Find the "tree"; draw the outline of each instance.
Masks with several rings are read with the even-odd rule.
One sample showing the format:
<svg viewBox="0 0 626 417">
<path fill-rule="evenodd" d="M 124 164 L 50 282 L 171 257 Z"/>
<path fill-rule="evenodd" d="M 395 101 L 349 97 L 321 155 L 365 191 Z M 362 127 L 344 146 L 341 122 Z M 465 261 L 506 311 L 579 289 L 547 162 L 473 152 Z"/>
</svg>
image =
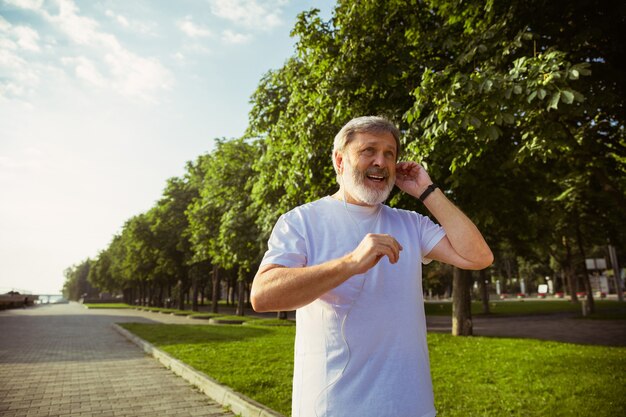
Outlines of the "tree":
<svg viewBox="0 0 626 417">
<path fill-rule="evenodd" d="M 153 216 L 153 223 L 150 230 L 154 234 L 156 265 L 154 271 L 154 278 L 160 279 L 160 287 L 175 284 L 178 289 L 178 309 L 185 310 L 185 295 L 188 291 L 191 283 L 190 268 L 193 263 L 192 258 L 193 254 L 189 237 L 189 221 L 186 215 L 186 210 L 198 196 L 198 190 L 193 183 L 177 177 L 168 179 L 163 195 L 151 212 Z"/>
<path fill-rule="evenodd" d="M 335 131 L 351 116 L 382 113 L 398 123 L 404 132 L 405 156 L 426 162 L 433 177 L 441 179 L 449 197 L 464 209 L 492 242 L 507 240 L 516 253 L 527 254 L 549 227 L 543 216 L 556 203 L 572 195 L 561 181 L 546 175 L 557 161 L 560 176 L 572 178 L 569 184 L 597 184 L 609 204 L 597 227 L 623 223 L 624 214 L 617 211 L 624 194 L 623 59 L 617 28 L 622 27 L 624 13 L 614 13 L 624 7 L 613 1 L 598 6 L 581 1 L 559 4 L 537 1 L 492 2 L 439 0 L 421 2 L 391 1 L 340 2 L 331 21 L 323 23 L 315 10 L 301 15 L 292 34 L 298 37 L 296 53 L 281 69 L 267 73 L 253 97 L 250 134 L 264 139 L 263 155 L 256 167 L 261 176 L 254 190 L 256 203 L 263 211 L 259 225 L 265 235 L 278 213 L 327 193 L 333 181 L 327 154 Z M 390 204 L 415 210 L 417 204 L 400 194 L 393 197 Z"/>
<path fill-rule="evenodd" d="M 433 1 L 438 14 L 445 18 L 444 33 L 449 59 L 425 71 L 419 88 L 414 91 L 416 99 L 413 109 L 407 113 L 407 120 L 414 122 L 416 132 L 422 130 L 430 151 L 442 146 L 455 153 L 451 168 L 463 172 L 476 158 L 504 140 L 515 145 L 514 161 L 521 166 L 540 161 L 552 168 L 556 166 L 557 178 L 544 174 L 541 186 L 530 190 L 542 204 L 542 211 L 559 215 L 563 230 L 577 230 L 579 239 L 583 218 L 593 221 L 596 230 L 607 230 L 615 239 L 615 226 L 624 224 L 623 206 L 626 187 L 624 181 L 625 155 L 623 99 L 624 83 L 623 51 L 615 28 L 624 24 L 624 14 L 617 13 L 623 6 L 611 1 L 594 6 L 588 2 L 570 2 L 566 6 L 543 2 L 508 2 L 503 4 L 470 2 L 463 8 L 454 8 L 452 1 Z M 572 281 L 575 267 L 570 243 L 564 247 L 565 270 Z M 583 203 L 598 200 L 605 201 L 603 213 L 597 215 L 596 205 Z M 588 279 L 585 273 L 585 283 L 591 298 Z M 567 243 L 565 235 L 557 239 Z"/>
<path fill-rule="evenodd" d="M 228 270 L 235 269 L 237 275 L 239 303 L 237 313 L 243 315 L 243 301 L 247 292 L 246 285 L 251 279 L 250 272 L 259 264 L 261 255 L 258 230 L 255 221 L 256 216 L 251 207 L 251 188 L 256 178 L 252 166 L 259 151 L 257 143 L 239 139 L 234 140 L 217 140 L 214 151 L 203 161 L 205 172 L 204 180 L 199 193 L 199 198 L 192 203 L 187 213 L 190 225 L 190 238 L 193 248 L 195 261 L 209 261 L 213 266 Z"/>
<path fill-rule="evenodd" d="M 65 298 L 76 301 L 85 298 L 94 297 L 98 295 L 98 290 L 91 286 L 87 278 L 93 263 L 93 261 L 88 258 L 80 263 L 67 268 L 64 272 L 66 279 L 62 291 Z"/>
</svg>

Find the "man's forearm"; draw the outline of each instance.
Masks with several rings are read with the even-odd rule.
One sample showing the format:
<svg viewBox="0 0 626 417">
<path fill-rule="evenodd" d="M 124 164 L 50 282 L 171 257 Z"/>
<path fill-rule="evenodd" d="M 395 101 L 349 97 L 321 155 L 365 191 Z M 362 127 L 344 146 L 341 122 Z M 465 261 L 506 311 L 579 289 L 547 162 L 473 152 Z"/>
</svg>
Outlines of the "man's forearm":
<svg viewBox="0 0 626 417">
<path fill-rule="evenodd" d="M 387 257 L 392 264 L 398 262 L 402 247 L 396 239 L 386 234 L 367 234 L 356 248 L 349 254 L 317 265 L 297 268 L 289 268 L 273 264 L 262 266 L 254 279 L 251 294 L 251 302 L 255 311 L 286 311 L 293 310 L 308 304 L 339 285 L 354 275 L 366 272 L 378 263 L 382 257 Z"/>
<path fill-rule="evenodd" d="M 424 204 L 445 230 L 447 237 L 455 251 L 463 258 L 476 265 L 485 267 L 489 265 L 493 262 L 493 255 L 482 235 L 473 222 L 457 207 L 450 201 L 440 189 L 437 189 L 424 200 Z"/>
<path fill-rule="evenodd" d="M 268 269 L 262 267 L 255 277 L 251 291 L 251 302 L 254 310 L 258 312 L 279 311 L 290 311 L 306 305 L 315 300 L 325 293 L 336 287 L 351 277 L 355 272 L 354 266 L 348 254 L 346 256 L 317 265 L 308 267 L 289 268 L 271 264 Z"/>
</svg>

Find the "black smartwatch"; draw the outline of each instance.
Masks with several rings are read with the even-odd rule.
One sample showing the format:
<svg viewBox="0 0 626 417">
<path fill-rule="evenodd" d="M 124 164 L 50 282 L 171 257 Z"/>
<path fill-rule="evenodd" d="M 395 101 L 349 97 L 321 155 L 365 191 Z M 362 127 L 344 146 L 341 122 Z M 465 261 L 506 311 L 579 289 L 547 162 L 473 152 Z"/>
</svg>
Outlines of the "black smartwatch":
<svg viewBox="0 0 626 417">
<path fill-rule="evenodd" d="M 436 188 L 440 188 L 436 184 L 432 183 L 426 189 L 419 197 L 419 200 L 423 202 Z"/>
</svg>

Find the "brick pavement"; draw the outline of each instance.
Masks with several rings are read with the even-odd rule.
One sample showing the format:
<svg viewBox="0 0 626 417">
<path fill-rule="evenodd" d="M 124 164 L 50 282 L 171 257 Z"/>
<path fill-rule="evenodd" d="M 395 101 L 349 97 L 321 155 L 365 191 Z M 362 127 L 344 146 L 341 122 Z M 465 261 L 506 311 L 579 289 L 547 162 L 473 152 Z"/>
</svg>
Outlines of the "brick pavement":
<svg viewBox="0 0 626 417">
<path fill-rule="evenodd" d="M 88 416 L 101 417 L 182 416 L 233 417 L 235 416 L 162 366 L 112 329 L 111 323 L 132 321 L 139 322 L 153 321 L 132 312 L 94 312 L 76 304 L 42 306 L 21 310 L 0 311 L 0 415 L 4 417 L 84 417 Z M 190 321 L 183 318 L 164 316 L 155 319 L 167 322 Z"/>
</svg>

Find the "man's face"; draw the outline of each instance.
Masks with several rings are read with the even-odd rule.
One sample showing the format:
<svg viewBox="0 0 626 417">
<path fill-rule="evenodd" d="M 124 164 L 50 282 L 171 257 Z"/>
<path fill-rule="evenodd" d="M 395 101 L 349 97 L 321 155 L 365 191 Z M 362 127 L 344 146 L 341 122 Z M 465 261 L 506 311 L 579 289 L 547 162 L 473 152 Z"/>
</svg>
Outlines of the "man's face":
<svg viewBox="0 0 626 417">
<path fill-rule="evenodd" d="M 364 205 L 374 205 L 384 202 L 393 188 L 395 180 L 397 149 L 396 141 L 391 133 L 385 132 L 383 133 L 357 133 L 343 152 L 343 163 L 342 182 L 346 192 L 350 197 L 346 198 L 352 203 Z"/>
</svg>

